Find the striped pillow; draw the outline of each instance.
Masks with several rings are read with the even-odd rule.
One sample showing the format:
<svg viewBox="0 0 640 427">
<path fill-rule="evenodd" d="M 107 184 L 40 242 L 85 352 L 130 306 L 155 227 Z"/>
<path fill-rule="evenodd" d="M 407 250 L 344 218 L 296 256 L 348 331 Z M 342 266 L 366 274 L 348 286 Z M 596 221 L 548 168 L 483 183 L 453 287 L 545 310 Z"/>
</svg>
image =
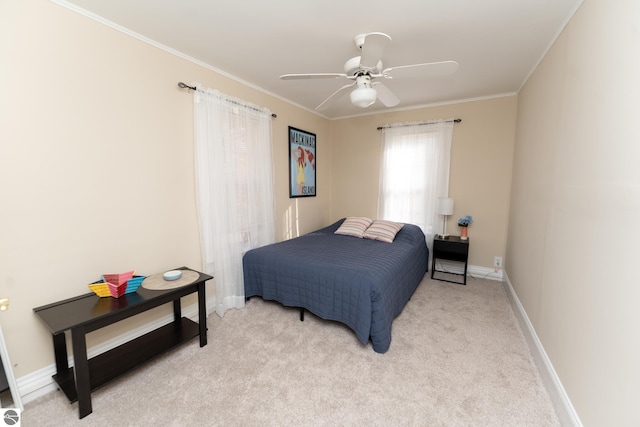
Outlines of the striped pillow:
<svg viewBox="0 0 640 427">
<path fill-rule="evenodd" d="M 364 238 L 375 240 L 379 240 L 385 242 L 392 243 L 396 235 L 404 225 L 403 223 L 398 223 L 390 221 L 382 220 L 375 220 L 368 228 L 363 235 Z"/>
<path fill-rule="evenodd" d="M 368 218 L 364 217 L 347 217 L 341 225 L 335 232 L 335 234 L 345 235 L 357 237 L 362 238 L 364 233 L 372 222 L 372 220 Z"/>
</svg>

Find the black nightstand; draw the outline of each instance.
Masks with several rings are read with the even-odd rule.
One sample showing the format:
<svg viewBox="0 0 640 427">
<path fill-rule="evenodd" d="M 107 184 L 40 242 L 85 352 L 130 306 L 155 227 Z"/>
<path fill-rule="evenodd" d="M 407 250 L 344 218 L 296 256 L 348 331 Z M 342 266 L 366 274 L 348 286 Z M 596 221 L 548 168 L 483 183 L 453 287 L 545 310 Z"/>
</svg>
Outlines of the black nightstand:
<svg viewBox="0 0 640 427">
<path fill-rule="evenodd" d="M 469 245 L 469 240 L 463 240 L 458 236 L 449 236 L 443 237 L 436 235 L 433 244 L 433 250 L 431 278 L 437 280 L 466 285 Z M 444 279 L 434 278 L 434 273 L 443 271 L 436 270 L 436 259 L 442 259 L 464 263 L 463 283 Z M 448 273 L 451 274 L 461 275 L 459 273 Z"/>
</svg>

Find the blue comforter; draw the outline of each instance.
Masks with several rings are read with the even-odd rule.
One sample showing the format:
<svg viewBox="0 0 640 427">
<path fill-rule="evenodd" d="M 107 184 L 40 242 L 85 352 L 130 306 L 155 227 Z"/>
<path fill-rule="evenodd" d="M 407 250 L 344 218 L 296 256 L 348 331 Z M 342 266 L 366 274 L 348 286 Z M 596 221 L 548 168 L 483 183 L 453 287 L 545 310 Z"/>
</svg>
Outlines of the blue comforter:
<svg viewBox="0 0 640 427">
<path fill-rule="evenodd" d="M 427 270 L 428 252 L 423 232 L 415 225 L 405 224 L 392 243 L 333 234 L 345 219 L 343 219 L 325 228 L 290 240 L 254 249 L 246 253 L 243 259 L 245 297 L 260 296 L 264 299 L 277 301 L 286 306 L 305 308 L 319 317 L 344 323 L 354 331 L 358 339 L 364 344 L 371 340 L 375 352 L 384 353 L 390 348 L 392 323 L 408 302 Z"/>
</svg>

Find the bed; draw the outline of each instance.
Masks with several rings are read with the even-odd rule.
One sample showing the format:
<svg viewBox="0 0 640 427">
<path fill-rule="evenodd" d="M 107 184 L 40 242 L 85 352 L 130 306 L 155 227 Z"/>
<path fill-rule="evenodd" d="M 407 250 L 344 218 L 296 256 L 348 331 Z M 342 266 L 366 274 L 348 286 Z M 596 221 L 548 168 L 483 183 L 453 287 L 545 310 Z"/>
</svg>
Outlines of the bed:
<svg viewBox="0 0 640 427">
<path fill-rule="evenodd" d="M 401 312 L 411 297 L 427 271 L 428 253 L 424 234 L 417 225 L 404 224 L 391 243 L 346 235 L 335 234 L 345 220 L 344 218 L 329 226 L 299 237 L 248 251 L 243 258 L 245 297 L 259 296 L 266 300 L 274 300 L 284 305 L 308 310 L 321 318 L 340 322 L 352 329 L 359 340 L 366 345 L 370 340 L 375 352 L 384 353 L 390 348 L 392 322 Z"/>
</svg>

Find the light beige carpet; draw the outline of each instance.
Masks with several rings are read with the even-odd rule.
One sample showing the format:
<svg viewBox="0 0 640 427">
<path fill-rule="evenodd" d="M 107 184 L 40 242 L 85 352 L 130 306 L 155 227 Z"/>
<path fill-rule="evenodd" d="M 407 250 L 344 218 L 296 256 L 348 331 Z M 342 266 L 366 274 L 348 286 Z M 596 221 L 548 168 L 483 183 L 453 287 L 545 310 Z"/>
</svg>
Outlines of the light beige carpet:
<svg viewBox="0 0 640 427">
<path fill-rule="evenodd" d="M 23 426 L 283 426 L 372 426 L 555 426 L 560 424 L 512 311 L 501 282 L 469 278 L 467 287 L 424 278 L 412 299 L 394 323 L 390 350 L 384 354 L 376 354 L 370 345 L 363 346 L 348 328 L 336 322 L 324 321 L 307 312 L 304 323 L 299 321 L 298 310 L 284 307 L 277 303 L 252 298 L 245 309 L 227 312 L 223 319 L 213 314 L 208 320 L 208 345 L 200 349 L 196 339 L 93 393 L 93 414 L 78 421 L 77 404 L 70 404 L 59 390 L 26 404 L 22 419 Z"/>
</svg>

